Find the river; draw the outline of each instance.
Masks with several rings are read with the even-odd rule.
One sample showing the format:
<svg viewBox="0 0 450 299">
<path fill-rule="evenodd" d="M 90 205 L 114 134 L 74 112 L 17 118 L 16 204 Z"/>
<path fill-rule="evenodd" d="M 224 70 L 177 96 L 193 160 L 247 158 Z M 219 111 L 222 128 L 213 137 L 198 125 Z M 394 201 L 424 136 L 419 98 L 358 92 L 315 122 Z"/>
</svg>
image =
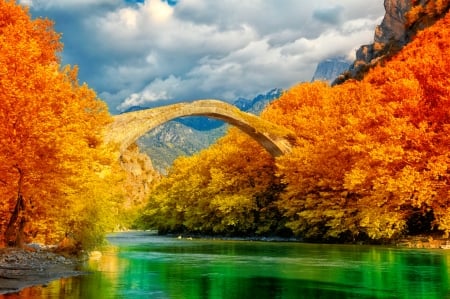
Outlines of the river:
<svg viewBox="0 0 450 299">
<path fill-rule="evenodd" d="M 231 299 L 254 298 L 258 299 L 275 298 L 359 298 L 450 298 L 450 250 L 418 250 L 380 246 L 308 244 L 288 242 L 271 242 L 198 239 L 182 239 L 159 236 L 143 232 L 115 233 L 109 237 L 110 246 L 106 247 L 101 257 L 89 260 L 85 266 L 91 274 L 54 281 L 44 287 L 33 287 L 16 294 L 8 295 L 3 298 L 66 298 L 75 299 L 132 298 L 179 299 L 224 298 Z"/>
</svg>

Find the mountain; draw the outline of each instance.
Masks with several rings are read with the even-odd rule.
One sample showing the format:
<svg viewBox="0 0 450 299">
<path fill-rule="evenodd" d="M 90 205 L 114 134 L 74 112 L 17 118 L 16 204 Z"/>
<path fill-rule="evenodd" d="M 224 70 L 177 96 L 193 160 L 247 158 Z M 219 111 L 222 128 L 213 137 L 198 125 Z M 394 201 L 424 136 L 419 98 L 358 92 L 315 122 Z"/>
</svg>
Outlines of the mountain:
<svg viewBox="0 0 450 299">
<path fill-rule="evenodd" d="M 322 61 L 318 64 L 312 79 L 312 81 L 323 80 L 321 81 L 326 81 L 330 83 L 334 81 L 338 76 L 349 69 L 351 63 L 343 57 L 333 57 Z"/>
<path fill-rule="evenodd" d="M 234 105 L 240 109 L 240 110 L 245 111 L 249 110 L 252 106 L 252 101 L 244 98 L 240 98 L 235 101 L 234 101 L 233 105 Z"/>
<path fill-rule="evenodd" d="M 144 152 L 151 158 L 154 168 L 165 175 L 167 169 L 170 167 L 175 159 L 180 156 L 189 156 L 209 146 L 226 133 L 228 126 L 222 121 L 200 116 L 194 117 L 184 117 L 172 120 L 150 131 L 138 140 L 137 143 L 142 152 Z M 271 101 L 279 97 L 282 93 L 282 89 L 273 89 L 265 94 L 260 94 L 251 100 L 243 98 L 236 99 L 232 104 L 243 111 L 258 115 Z M 131 107 L 132 111 L 148 109 L 144 107 Z"/>
<path fill-rule="evenodd" d="M 164 175 L 172 164 L 174 160 L 180 156 L 189 156 L 208 146 L 213 143 L 219 138 L 225 134 L 227 126 L 223 125 L 207 130 L 197 130 L 178 121 L 173 120 L 162 125 L 147 133 L 137 141 L 139 148 L 149 156 L 152 161 L 154 168 Z M 201 121 L 199 116 L 197 122 Z"/>
<path fill-rule="evenodd" d="M 279 98 L 283 92 L 282 89 L 276 88 L 269 91 L 269 92 L 265 94 L 261 94 L 257 96 L 252 100 L 251 99 L 251 103 L 247 108 L 241 107 L 235 103 L 235 105 L 243 111 L 257 115 L 259 115 L 269 103 L 275 99 Z"/>
</svg>

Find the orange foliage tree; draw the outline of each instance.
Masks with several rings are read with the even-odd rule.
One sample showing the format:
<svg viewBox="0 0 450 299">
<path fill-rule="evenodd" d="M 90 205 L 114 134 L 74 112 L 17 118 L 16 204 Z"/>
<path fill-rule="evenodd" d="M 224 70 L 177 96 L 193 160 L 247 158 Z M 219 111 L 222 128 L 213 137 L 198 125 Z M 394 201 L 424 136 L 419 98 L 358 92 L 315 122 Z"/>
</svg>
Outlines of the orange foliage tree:
<svg viewBox="0 0 450 299">
<path fill-rule="evenodd" d="M 433 0 L 419 1 L 415 0 L 417 1 L 413 1 L 413 6 L 410 10 L 406 15 L 409 26 L 422 18 L 427 18 L 430 22 L 437 17 L 446 13 L 450 7 L 450 0 Z"/>
<path fill-rule="evenodd" d="M 362 81 L 351 81 L 332 87 L 320 82 L 300 84 L 285 92 L 262 113 L 263 118 L 288 128 L 296 134 L 296 145 L 290 153 L 276 159 L 275 165 L 261 147 L 251 142 L 240 132 L 234 131 L 210 148 L 193 157 L 178 160 L 152 196 L 144 218 L 154 226 L 165 224 L 169 230 L 177 226 L 201 232 L 230 230 L 232 224 L 235 231 L 254 230 L 251 225 L 258 226 L 254 211 L 271 211 L 268 230 L 285 225 L 295 234 L 304 238 L 321 239 L 335 238 L 348 241 L 363 240 L 390 240 L 407 234 L 434 233 L 448 236 L 450 232 L 450 79 L 447 72 L 450 67 L 450 13 L 421 33 L 399 53 L 371 70 Z M 271 199 L 256 209 L 255 194 Z"/>
<path fill-rule="evenodd" d="M 0 243 L 11 245 L 23 245 L 24 237 L 33 238 L 40 234 L 42 242 L 54 240 L 70 232 L 69 225 L 63 217 L 69 218 L 70 210 L 79 212 L 75 207 L 85 205 L 86 199 L 74 199 L 74 194 L 85 194 L 95 181 L 99 186 L 106 170 L 112 167 L 112 156 L 102 145 L 102 129 L 110 120 L 106 105 L 98 99 L 93 91 L 77 82 L 77 71 L 68 67 L 61 69 L 58 54 L 62 47 L 58 34 L 54 32 L 51 21 L 41 19 L 31 20 L 26 9 L 17 5 L 12 1 L 0 0 L 0 7 L 0 236 Z M 90 182 L 91 186 L 86 188 L 86 182 Z M 79 223 L 82 216 L 78 215 Z"/>
<path fill-rule="evenodd" d="M 446 52 L 450 45 L 449 14 L 444 19 L 417 35 L 416 39 L 388 62 L 375 68 L 360 82 L 350 82 L 331 88 L 317 83 L 299 85 L 288 91 L 266 111 L 265 116 L 275 122 L 289 126 L 297 132 L 299 145 L 291 154 L 278 159 L 279 174 L 288 186 L 279 203 L 289 220 L 287 225 L 295 232 L 306 237 L 340 237 L 361 238 L 360 234 L 373 239 L 388 239 L 407 233 L 439 231 L 446 235 L 450 232 L 448 216 L 449 192 L 449 108 L 450 82 L 447 73 L 450 61 Z"/>
<path fill-rule="evenodd" d="M 286 92 L 264 112 L 262 116 L 271 121 L 290 127 L 298 136 L 297 145 L 292 152 L 281 157 L 277 161 L 278 173 L 286 187 L 278 203 L 280 209 L 289 220 L 287 225 L 295 234 L 309 238 L 338 237 L 344 233 L 352 237 L 358 234 L 359 228 L 355 217 L 357 213 L 357 198 L 344 187 L 345 174 L 352 169 L 352 165 L 361 157 L 346 147 L 349 143 L 362 141 L 366 136 L 353 129 L 362 118 L 373 118 L 375 122 L 379 116 L 372 111 L 373 115 L 367 114 L 377 96 L 376 92 L 367 98 L 369 86 L 357 83 L 350 83 L 332 88 L 321 82 L 317 82 L 310 84 L 301 84 L 292 88 Z"/>
<path fill-rule="evenodd" d="M 441 230 L 446 236 L 450 231 L 448 212 L 450 189 L 449 179 L 450 169 L 448 150 L 450 143 L 449 135 L 450 123 L 450 80 L 447 73 L 450 62 L 447 52 L 450 45 L 450 13 L 431 27 L 419 33 L 413 42 L 408 45 L 400 53 L 384 66 L 376 67 L 364 80 L 381 91 L 383 95 L 379 105 L 390 110 L 393 117 L 391 124 L 378 130 L 378 146 L 370 156 L 370 163 L 379 162 L 380 154 L 389 155 L 389 152 L 382 152 L 387 142 L 382 136 L 387 135 L 390 145 L 396 148 L 395 153 L 383 158 L 383 163 L 376 168 L 378 172 L 390 173 L 373 180 L 372 187 L 378 189 L 379 194 L 384 193 L 385 202 L 394 202 L 399 216 L 407 222 L 427 216 L 432 220 L 430 229 Z"/>
</svg>

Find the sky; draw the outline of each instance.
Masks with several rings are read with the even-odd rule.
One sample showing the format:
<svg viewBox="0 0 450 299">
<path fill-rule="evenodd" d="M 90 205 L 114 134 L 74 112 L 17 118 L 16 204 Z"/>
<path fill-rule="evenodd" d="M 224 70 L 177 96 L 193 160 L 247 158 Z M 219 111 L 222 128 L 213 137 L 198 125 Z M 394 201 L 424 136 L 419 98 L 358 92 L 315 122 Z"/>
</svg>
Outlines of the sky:
<svg viewBox="0 0 450 299">
<path fill-rule="evenodd" d="M 47 17 L 55 22 L 55 30 L 61 33 L 64 49 L 61 56 L 63 64 L 79 65 L 79 82 L 86 82 L 107 103 L 112 114 L 119 113 L 133 106 L 152 107 L 177 102 L 211 98 L 227 101 L 233 101 L 241 97 L 251 99 L 274 88 L 286 89 L 300 82 L 310 81 L 319 62 L 329 57 L 344 56 L 354 60 L 355 51 L 360 45 L 372 43 L 376 25 L 381 23 L 384 9 L 382 0 L 222 0 L 18 0 L 21 4 L 29 6 L 32 17 Z"/>
</svg>

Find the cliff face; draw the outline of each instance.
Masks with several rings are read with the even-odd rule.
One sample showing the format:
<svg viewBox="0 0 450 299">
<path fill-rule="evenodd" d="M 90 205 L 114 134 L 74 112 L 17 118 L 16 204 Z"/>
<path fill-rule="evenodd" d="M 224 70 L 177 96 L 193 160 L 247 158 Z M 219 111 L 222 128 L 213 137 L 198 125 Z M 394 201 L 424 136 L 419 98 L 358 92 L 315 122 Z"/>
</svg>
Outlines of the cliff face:
<svg viewBox="0 0 450 299">
<path fill-rule="evenodd" d="M 407 20 L 406 13 L 411 10 L 412 4 L 412 0 L 385 0 L 384 3 L 386 13 L 382 22 L 375 30 L 374 41 L 375 48 L 379 48 L 376 46 L 378 43 L 381 48 L 386 44 L 393 40 L 397 41 L 402 44 L 405 44 L 408 40 L 408 29 L 406 26 Z"/>
<path fill-rule="evenodd" d="M 430 26 L 437 20 L 447 13 L 450 7 L 450 0 L 385 0 L 384 4 L 386 12 L 381 24 L 376 27 L 374 37 L 374 42 L 368 45 L 364 45 L 359 48 L 356 53 L 356 59 L 348 72 L 338 78 L 334 83 L 339 84 L 350 78 L 361 79 L 369 68 L 384 59 L 396 53 L 405 45 L 410 42 L 418 31 Z"/>
<path fill-rule="evenodd" d="M 350 68 L 350 77 L 353 78 L 360 79 L 370 65 L 376 64 L 380 59 L 390 51 L 394 51 L 398 50 L 408 42 L 409 30 L 406 25 L 407 21 L 407 12 L 411 9 L 413 0 L 385 0 L 384 3 L 386 13 L 381 24 L 376 27 L 374 37 L 374 44 L 364 45 L 359 48 L 356 53 L 356 60 Z"/>
<path fill-rule="evenodd" d="M 336 57 L 334 58 L 330 58 L 320 62 L 317 66 L 315 72 L 313 76 L 312 81 L 318 81 L 316 80 L 326 81 L 330 83 L 334 81 L 339 75 L 349 69 L 350 64 L 351 63 L 344 58 L 340 57 Z"/>
</svg>

